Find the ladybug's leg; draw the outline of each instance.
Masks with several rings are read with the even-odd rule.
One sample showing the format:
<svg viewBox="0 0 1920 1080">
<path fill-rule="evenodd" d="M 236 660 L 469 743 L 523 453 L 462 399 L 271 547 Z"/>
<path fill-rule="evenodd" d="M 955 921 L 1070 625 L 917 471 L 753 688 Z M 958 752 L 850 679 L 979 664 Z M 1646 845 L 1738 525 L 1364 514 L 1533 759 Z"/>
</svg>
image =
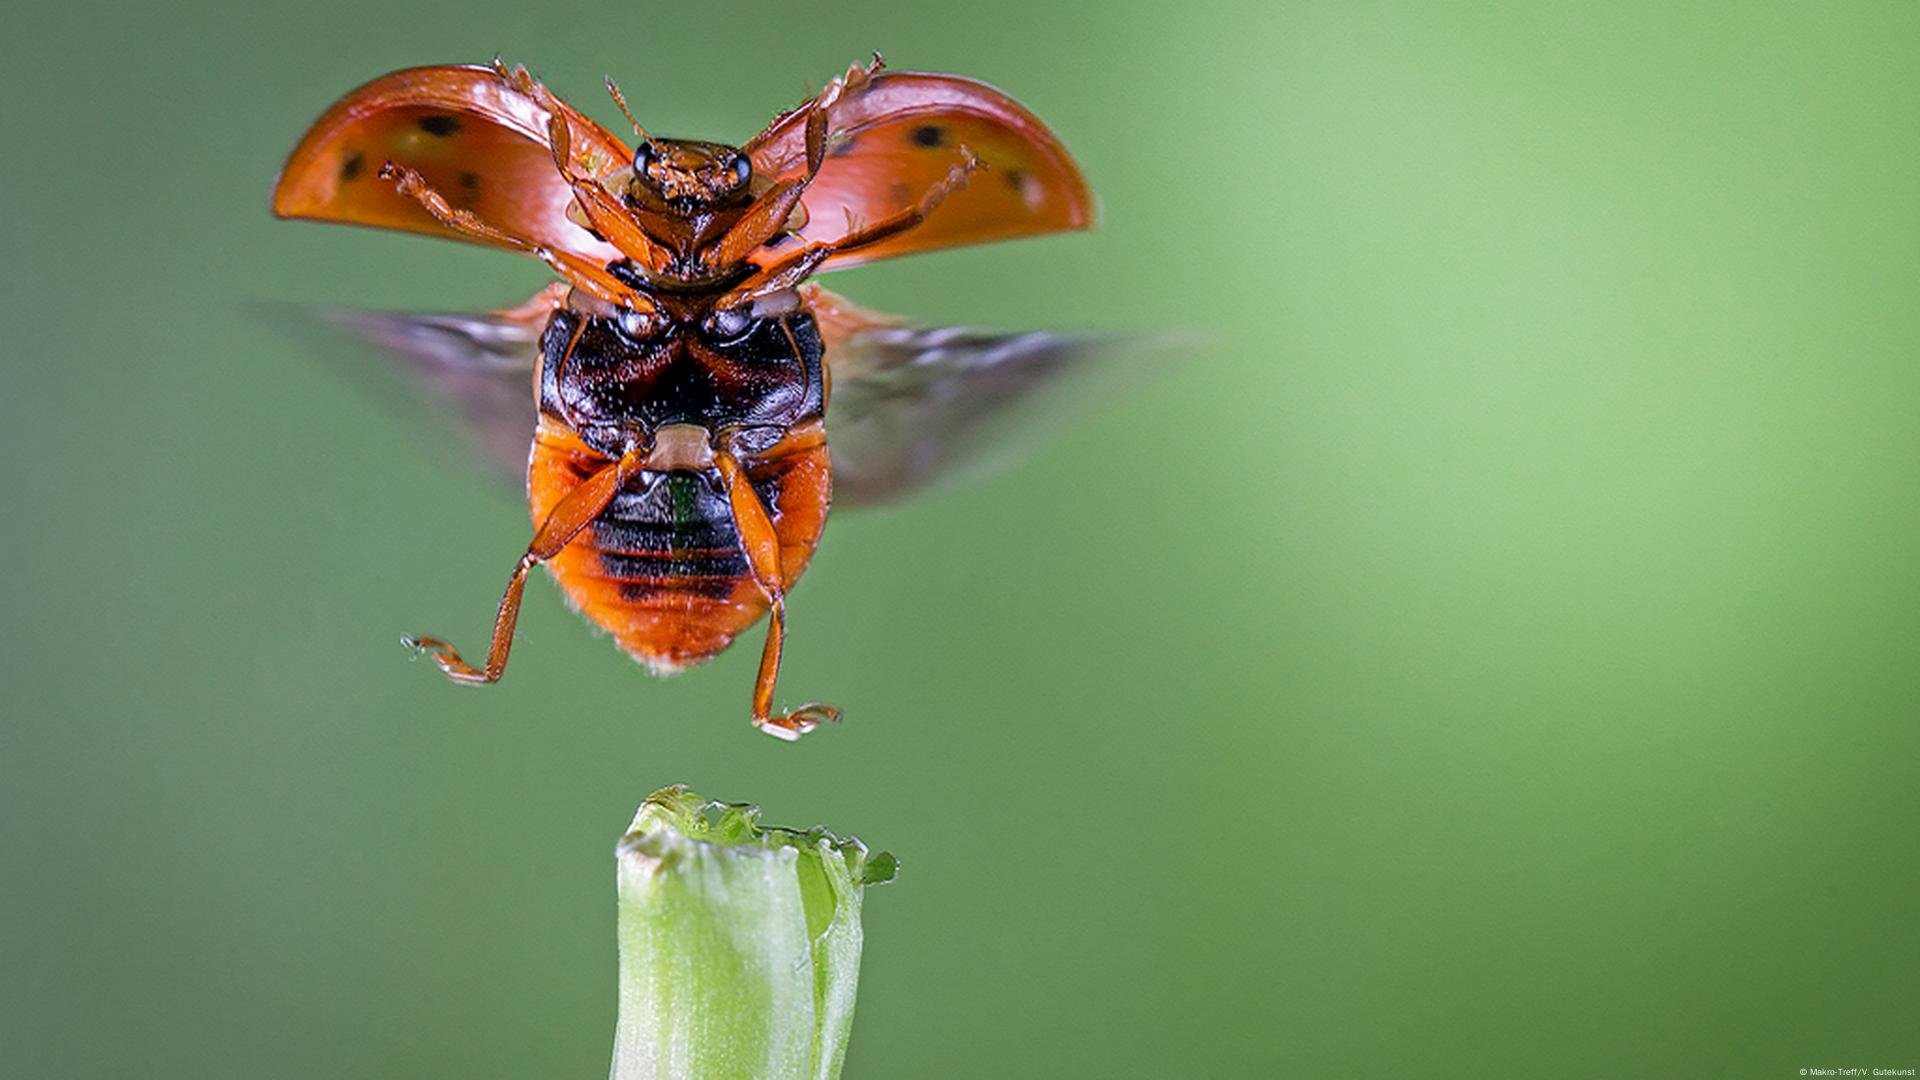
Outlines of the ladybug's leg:
<svg viewBox="0 0 1920 1080">
<path fill-rule="evenodd" d="M 538 531 L 513 571 L 500 604 L 485 665 L 477 669 L 463 659 L 449 642 L 429 637 L 406 637 L 402 642 L 416 651 L 430 653 L 443 671 L 454 681 L 474 685 L 499 681 L 507 662 L 527 574 L 532 568 L 554 557 L 583 529 L 600 514 L 644 461 L 645 448 L 635 448 L 588 477 L 558 503 Z"/>
<path fill-rule="evenodd" d="M 380 179 L 392 181 L 399 194 L 417 201 L 441 223 L 480 238 L 523 250 L 531 250 L 534 244 L 526 238 L 506 232 L 487 223 L 468 210 L 454 208 L 418 171 L 389 161 L 382 166 L 379 172 Z"/>
<path fill-rule="evenodd" d="M 771 616 L 753 696 L 752 725 L 772 735 L 792 742 L 824 721 L 839 721 L 839 709 L 815 702 L 786 713 L 773 714 L 772 704 L 785 635 L 785 581 L 780 565 L 778 538 L 765 507 L 734 457 L 725 451 L 715 451 L 714 458 L 725 485 L 737 529 L 755 581 L 769 601 Z"/>
<path fill-rule="evenodd" d="M 565 304 L 570 285 L 566 282 L 551 282 L 528 300 L 511 308 L 497 310 L 492 313 L 497 317 L 523 323 L 537 328 L 543 326 L 552 313 Z"/>
<path fill-rule="evenodd" d="M 811 179 L 809 175 L 780 181 L 760 196 L 737 222 L 721 237 L 703 250 L 703 258 L 708 265 L 719 267 L 736 265 L 756 249 L 786 228 Z"/>
<path fill-rule="evenodd" d="M 707 265 L 719 267 L 735 265 L 774 236 L 784 231 L 804 193 L 820 170 L 827 155 L 832 113 L 851 79 L 862 85 L 879 66 L 877 60 L 874 67 L 863 70 L 855 66 L 846 77 L 835 80 L 812 101 L 803 106 L 808 110 L 805 132 L 806 171 L 800 176 L 777 182 L 759 195 L 742 217 L 719 239 L 702 252 Z"/>
<path fill-rule="evenodd" d="M 849 221 L 849 232 L 836 240 L 814 243 L 767 267 L 716 303 L 721 308 L 738 305 L 754 298 L 796 286 L 832 255 L 856 250 L 880 242 L 920 224 L 950 195 L 965 185 L 970 174 L 984 165 L 972 152 L 966 152 L 963 160 L 955 165 L 942 180 L 929 189 L 916 205 L 880 221 L 868 225 Z"/>
<path fill-rule="evenodd" d="M 876 243 L 919 225 L 949 196 L 965 186 L 972 173 L 984 168 L 985 164 L 970 150 L 963 146 L 960 150 L 961 160 L 949 169 L 948 173 L 926 191 L 916 205 L 875 223 L 860 224 L 850 221 L 850 232 L 827 245 L 836 253 L 853 251 Z"/>
<path fill-rule="evenodd" d="M 380 177 L 393 181 L 399 194 L 415 199 L 442 224 L 483 239 L 532 254 L 569 281 L 608 302 L 644 311 L 653 309 L 651 304 L 603 268 L 571 254 L 501 230 L 487 223 L 468 210 L 456 209 L 414 169 L 388 162 L 381 167 Z"/>
<path fill-rule="evenodd" d="M 623 252 L 636 259 L 651 270 L 660 271 L 668 266 L 672 252 L 654 241 L 639 225 L 615 197 L 604 188 L 596 178 L 576 173 L 571 156 L 570 129 L 558 109 L 550 114 L 548 123 L 549 149 L 556 168 L 567 181 L 575 195 L 577 204 L 594 231 Z M 624 103 L 615 89 L 616 99 Z"/>
</svg>

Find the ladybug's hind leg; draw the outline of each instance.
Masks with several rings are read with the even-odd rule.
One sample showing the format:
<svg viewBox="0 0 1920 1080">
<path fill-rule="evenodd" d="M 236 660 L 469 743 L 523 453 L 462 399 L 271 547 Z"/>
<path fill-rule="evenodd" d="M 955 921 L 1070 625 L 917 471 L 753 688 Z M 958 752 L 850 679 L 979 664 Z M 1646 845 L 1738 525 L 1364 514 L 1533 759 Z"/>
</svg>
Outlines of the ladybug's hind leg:
<svg viewBox="0 0 1920 1080">
<path fill-rule="evenodd" d="M 786 713 L 773 714 L 772 704 L 785 635 L 785 579 L 780 565 L 779 540 L 765 507 L 735 458 L 729 453 L 717 450 L 713 457 L 723 479 L 740 539 L 755 581 L 768 600 L 771 612 L 768 632 L 755 685 L 751 722 L 755 728 L 790 742 L 817 727 L 821 721 L 839 721 L 840 711 L 831 705 L 811 703 Z"/>
<path fill-rule="evenodd" d="M 646 452 L 636 447 L 582 481 L 553 508 L 513 571 L 498 610 L 492 637 L 484 666 L 477 669 L 462 658 L 451 644 L 432 637 L 407 637 L 402 640 L 409 648 L 430 654 L 448 677 L 456 682 L 475 685 L 496 682 L 501 678 L 508 659 L 527 574 L 532 568 L 554 557 L 605 509 L 629 478 L 639 471 Z"/>
</svg>

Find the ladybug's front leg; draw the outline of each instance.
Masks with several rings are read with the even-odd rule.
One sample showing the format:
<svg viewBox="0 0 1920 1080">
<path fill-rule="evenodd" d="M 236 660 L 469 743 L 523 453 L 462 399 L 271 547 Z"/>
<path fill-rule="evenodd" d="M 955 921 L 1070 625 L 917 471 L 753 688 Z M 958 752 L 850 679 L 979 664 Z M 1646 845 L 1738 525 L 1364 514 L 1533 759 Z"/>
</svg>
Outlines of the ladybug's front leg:
<svg viewBox="0 0 1920 1080">
<path fill-rule="evenodd" d="M 812 703 L 776 716 L 771 710 L 785 635 L 785 580 L 780 566 L 779 539 L 766 509 L 732 453 L 716 450 L 713 456 L 725 486 L 739 536 L 755 581 L 769 602 L 771 614 L 768 633 L 755 686 L 751 722 L 758 729 L 790 742 L 817 727 L 821 721 L 839 721 L 840 711 L 831 705 Z"/>
<path fill-rule="evenodd" d="M 429 653 L 447 676 L 455 682 L 476 685 L 496 682 L 501 678 L 508 659 L 528 571 L 553 557 L 601 513 L 633 475 L 640 470 L 646 451 L 638 446 L 585 479 L 559 502 L 544 522 L 513 571 L 499 607 L 484 667 L 476 668 L 463 659 L 452 645 L 436 637 L 403 637 L 403 644 L 417 652 Z"/>
</svg>

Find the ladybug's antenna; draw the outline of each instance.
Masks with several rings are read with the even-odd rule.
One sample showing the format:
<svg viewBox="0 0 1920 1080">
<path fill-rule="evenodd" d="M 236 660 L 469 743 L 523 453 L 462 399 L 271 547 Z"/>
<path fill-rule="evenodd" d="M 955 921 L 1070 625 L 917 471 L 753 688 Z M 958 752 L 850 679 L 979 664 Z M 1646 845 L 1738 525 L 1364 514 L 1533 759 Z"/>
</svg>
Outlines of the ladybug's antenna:
<svg viewBox="0 0 1920 1080">
<path fill-rule="evenodd" d="M 651 138 L 634 117 L 624 96 L 611 76 L 605 78 L 606 87 L 619 109 L 628 121 L 636 134 L 643 143 L 651 143 Z"/>
</svg>

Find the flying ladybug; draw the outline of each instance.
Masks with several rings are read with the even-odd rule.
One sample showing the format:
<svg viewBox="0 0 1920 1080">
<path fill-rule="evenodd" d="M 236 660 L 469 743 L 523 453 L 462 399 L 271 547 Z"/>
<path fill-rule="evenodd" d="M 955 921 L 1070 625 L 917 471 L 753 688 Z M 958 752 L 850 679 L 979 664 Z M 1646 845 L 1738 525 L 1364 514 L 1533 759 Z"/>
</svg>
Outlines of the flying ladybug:
<svg viewBox="0 0 1920 1080">
<path fill-rule="evenodd" d="M 524 474 L 534 536 L 510 576 L 484 657 L 476 665 L 439 637 L 406 638 L 457 683 L 494 683 L 505 670 L 528 572 L 544 564 L 573 606 L 656 673 L 672 673 L 715 656 L 766 613 L 771 618 L 752 698 L 753 726 L 792 740 L 839 713 L 823 703 L 776 712 L 773 697 L 786 629 L 786 596 L 814 553 L 831 503 L 872 503 L 914 490 L 982 441 L 985 418 L 1042 385 L 1089 350 L 1083 337 L 919 328 L 863 310 L 808 281 L 813 274 L 916 251 L 1090 227 L 1096 206 L 1075 162 L 1045 125 L 1001 91 L 961 76 L 884 70 L 878 57 L 848 70 L 741 146 L 650 136 L 610 79 L 606 87 L 635 132 L 632 145 L 560 100 L 520 66 L 428 66 L 394 72 L 350 92 L 316 121 L 284 165 L 272 202 L 277 215 L 412 231 L 510 249 L 542 260 L 560 279 L 512 310 L 473 316 L 354 315 L 356 328 L 398 354 L 431 385 L 456 397 L 483 444 Z"/>
</svg>

